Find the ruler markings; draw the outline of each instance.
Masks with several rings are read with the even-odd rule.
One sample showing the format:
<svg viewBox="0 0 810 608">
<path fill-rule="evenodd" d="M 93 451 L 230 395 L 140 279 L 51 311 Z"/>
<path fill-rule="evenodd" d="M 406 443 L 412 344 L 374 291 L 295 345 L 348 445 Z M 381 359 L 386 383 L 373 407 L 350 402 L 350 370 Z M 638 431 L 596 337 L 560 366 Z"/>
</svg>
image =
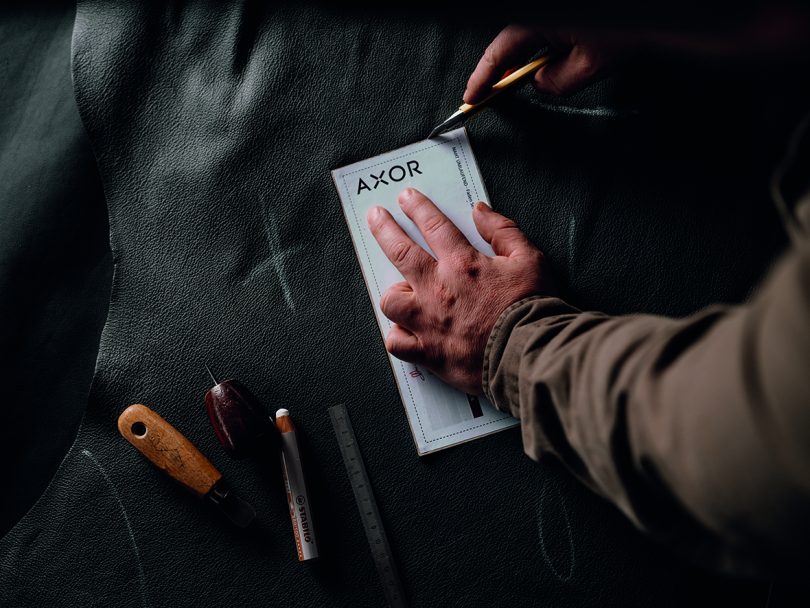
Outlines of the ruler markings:
<svg viewBox="0 0 810 608">
<path fill-rule="evenodd" d="M 366 470 L 345 405 L 341 404 L 329 408 L 329 414 L 346 468 L 375 565 L 378 571 L 388 604 L 392 608 L 406 608 L 407 604 L 404 593 L 404 589 L 396 567 L 388 538 L 382 525 L 382 521 Z"/>
</svg>

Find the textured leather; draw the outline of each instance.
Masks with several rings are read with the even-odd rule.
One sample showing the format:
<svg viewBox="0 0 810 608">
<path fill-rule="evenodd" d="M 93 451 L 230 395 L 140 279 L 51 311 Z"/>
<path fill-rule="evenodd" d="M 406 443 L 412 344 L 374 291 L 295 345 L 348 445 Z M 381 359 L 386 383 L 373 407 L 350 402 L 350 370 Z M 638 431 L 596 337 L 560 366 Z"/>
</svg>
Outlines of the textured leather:
<svg viewBox="0 0 810 608">
<path fill-rule="evenodd" d="M 421 459 L 417 458 L 328 170 L 421 138 L 456 105 L 467 74 L 497 28 L 357 15 L 348 17 L 314 7 L 272 6 L 265 2 L 168 4 L 81 2 L 74 31 L 73 66 L 78 104 L 97 157 L 108 202 L 115 275 L 89 406 L 78 437 L 43 498 L 0 543 L 0 604 L 13 606 L 104 605 L 129 606 L 380 606 L 384 601 L 325 408 L 339 402 L 347 403 L 410 598 L 415 606 L 679 606 L 719 599 L 755 606 L 762 597 L 755 588 L 698 573 L 635 531 L 612 507 L 579 486 L 552 462 L 536 464 L 523 456 L 518 432 L 506 432 Z M 738 301 L 746 295 L 785 240 L 775 212 L 767 203 L 767 176 L 791 115 L 763 102 L 762 85 L 744 74 L 682 73 L 670 66 L 600 83 L 570 100 L 545 99 L 528 89 L 504 98 L 469 126 L 473 145 L 494 206 L 512 217 L 545 249 L 572 304 L 614 312 L 684 314 L 713 301 Z M 222 378 L 237 377 L 269 408 L 289 407 L 303 438 L 323 556 L 316 564 L 299 564 L 276 467 L 228 458 L 207 421 L 203 397 L 209 386 L 205 362 Z M 116 415 L 132 402 L 148 403 L 201 449 L 258 511 L 257 527 L 241 532 L 153 468 L 115 432 Z"/>
<path fill-rule="evenodd" d="M 101 331 L 105 317 L 113 264 L 109 250 L 106 207 L 96 164 L 76 107 L 70 71 L 70 50 L 75 8 L 72 4 L 48 6 L 37 5 L 25 7 L 0 6 L 0 348 L 0 376 L 3 388 L 0 460 L 4 476 L 0 493 L 0 535 L 5 534 L 40 496 L 75 437 L 86 404 Z"/>
</svg>

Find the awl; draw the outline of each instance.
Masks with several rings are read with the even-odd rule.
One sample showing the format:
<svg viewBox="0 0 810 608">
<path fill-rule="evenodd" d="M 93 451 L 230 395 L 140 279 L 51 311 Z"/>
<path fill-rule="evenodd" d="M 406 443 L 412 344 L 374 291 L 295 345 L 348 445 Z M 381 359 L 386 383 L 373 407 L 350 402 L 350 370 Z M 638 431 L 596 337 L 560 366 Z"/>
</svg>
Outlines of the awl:
<svg viewBox="0 0 810 608">
<path fill-rule="evenodd" d="M 257 398 L 241 383 L 232 379 L 219 382 L 207 366 L 205 367 L 215 384 L 206 393 L 204 399 L 208 415 L 217 437 L 226 452 L 233 457 L 239 459 L 252 455 L 258 455 L 265 451 L 274 455 L 279 449 L 279 434 L 268 415 Z"/>
<path fill-rule="evenodd" d="M 221 474 L 203 454 L 183 435 L 158 414 L 142 404 L 133 404 L 126 408 L 118 418 L 119 433 L 156 466 L 200 498 L 214 505 L 237 526 L 246 527 L 255 517 L 255 512 L 252 507 L 233 492 L 223 478 Z"/>
</svg>

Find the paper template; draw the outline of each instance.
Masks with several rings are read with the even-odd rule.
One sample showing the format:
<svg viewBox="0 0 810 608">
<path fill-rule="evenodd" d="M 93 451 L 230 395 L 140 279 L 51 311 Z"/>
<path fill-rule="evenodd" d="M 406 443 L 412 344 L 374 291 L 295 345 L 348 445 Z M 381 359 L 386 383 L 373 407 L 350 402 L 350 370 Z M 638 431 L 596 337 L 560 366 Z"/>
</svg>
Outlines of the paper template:
<svg viewBox="0 0 810 608">
<path fill-rule="evenodd" d="M 384 254 L 366 224 L 366 213 L 374 206 L 385 207 L 410 237 L 426 250 L 430 250 L 415 225 L 399 208 L 397 196 L 405 187 L 414 187 L 430 198 L 453 221 L 476 248 L 489 256 L 495 255 L 490 247 L 477 232 L 472 219 L 472 206 L 478 201 L 489 202 L 465 129 L 460 128 L 433 139 L 420 142 L 332 171 L 352 239 L 381 333 L 385 336 L 394 324 L 382 314 L 379 305 L 380 297 L 390 285 L 403 280 L 402 276 Z M 419 455 L 423 455 L 520 424 L 516 419 L 495 409 L 485 398 L 470 396 L 452 388 L 423 368 L 400 360 L 388 354 Z"/>
</svg>

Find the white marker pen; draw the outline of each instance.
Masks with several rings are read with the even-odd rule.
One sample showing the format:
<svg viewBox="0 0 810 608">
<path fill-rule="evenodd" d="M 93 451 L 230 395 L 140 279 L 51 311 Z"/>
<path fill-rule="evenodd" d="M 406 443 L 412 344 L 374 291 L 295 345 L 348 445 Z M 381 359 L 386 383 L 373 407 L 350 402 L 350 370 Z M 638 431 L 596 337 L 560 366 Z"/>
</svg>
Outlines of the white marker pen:
<svg viewBox="0 0 810 608">
<path fill-rule="evenodd" d="M 309 501 L 295 428 L 287 409 L 279 409 L 276 413 L 276 427 L 280 433 L 282 453 L 282 467 L 291 519 L 299 561 L 305 561 L 319 557 Z"/>
</svg>

